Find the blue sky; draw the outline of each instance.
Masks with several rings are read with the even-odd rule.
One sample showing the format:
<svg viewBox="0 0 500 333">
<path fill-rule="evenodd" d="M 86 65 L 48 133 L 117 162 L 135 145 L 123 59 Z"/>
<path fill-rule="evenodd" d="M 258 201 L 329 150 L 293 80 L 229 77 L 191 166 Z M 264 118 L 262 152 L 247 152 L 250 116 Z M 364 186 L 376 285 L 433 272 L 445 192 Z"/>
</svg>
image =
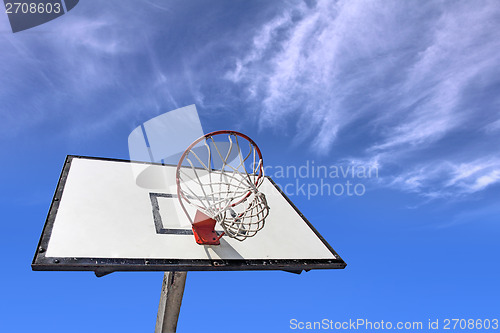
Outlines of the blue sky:
<svg viewBox="0 0 500 333">
<path fill-rule="evenodd" d="M 289 331 L 289 320 L 315 321 L 327 318 L 340 321 L 361 318 L 377 321 L 424 321 L 439 318 L 494 318 L 499 312 L 498 264 L 500 156 L 498 145 L 500 137 L 500 5 L 495 1 L 460 2 L 372 1 L 192 1 L 187 2 L 133 1 L 80 2 L 72 11 L 49 23 L 12 35 L 6 15 L 0 13 L 0 125 L 2 157 L 0 179 L 4 232 L 0 327 L 2 331 L 78 332 L 99 331 L 139 332 L 153 330 L 161 283 L 162 273 L 117 273 L 97 280 L 91 273 L 31 272 L 30 264 L 66 154 L 128 158 L 127 136 L 134 128 L 161 113 L 195 103 L 205 131 L 231 128 L 248 134 L 260 145 L 266 165 L 302 165 L 310 160 L 319 165 L 373 166 L 379 169 L 379 177 L 363 180 L 367 192 L 362 196 L 292 196 L 292 200 L 349 264 L 344 271 L 314 271 L 298 276 L 281 272 L 189 273 L 178 330 L 191 331 L 216 318 L 219 331 Z M 251 295 L 224 294 L 223 286 L 234 280 L 256 287 Z M 208 286 L 221 289 L 215 302 L 200 304 L 196 297 Z"/>
</svg>

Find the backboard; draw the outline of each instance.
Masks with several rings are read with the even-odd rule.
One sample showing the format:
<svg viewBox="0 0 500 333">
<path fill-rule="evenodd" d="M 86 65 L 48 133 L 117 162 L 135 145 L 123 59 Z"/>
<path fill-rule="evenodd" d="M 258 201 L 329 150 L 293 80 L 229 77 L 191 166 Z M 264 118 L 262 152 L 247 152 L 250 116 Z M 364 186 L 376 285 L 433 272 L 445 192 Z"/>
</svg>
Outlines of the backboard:
<svg viewBox="0 0 500 333">
<path fill-rule="evenodd" d="M 270 177 L 265 177 L 260 189 L 265 194 L 270 208 L 265 227 L 255 236 L 243 241 L 223 236 L 220 240 L 220 245 L 200 245 L 195 242 L 190 222 L 180 207 L 175 184 L 176 166 L 120 160 L 77 156 L 67 156 L 32 265 L 33 270 L 93 271 L 100 276 L 116 271 L 187 271 L 240 270 L 281 270 L 299 273 L 303 270 L 343 268 L 347 265 L 341 258 L 285 195 Z M 147 187 L 139 182 L 148 182 L 144 177 L 136 177 L 138 169 L 146 170 L 145 174 L 155 175 L 155 179 L 163 179 L 156 190 L 150 180 Z"/>
</svg>

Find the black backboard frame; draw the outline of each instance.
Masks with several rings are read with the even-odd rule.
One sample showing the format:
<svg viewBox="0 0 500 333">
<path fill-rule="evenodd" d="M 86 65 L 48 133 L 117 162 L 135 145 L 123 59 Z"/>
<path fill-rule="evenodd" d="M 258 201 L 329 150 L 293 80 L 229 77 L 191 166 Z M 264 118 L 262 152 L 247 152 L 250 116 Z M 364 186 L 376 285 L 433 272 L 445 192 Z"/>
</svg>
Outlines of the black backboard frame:
<svg viewBox="0 0 500 333">
<path fill-rule="evenodd" d="M 334 256 L 337 259 L 295 259 L 263 260 L 246 260 L 234 259 L 228 260 L 194 259 L 190 260 L 182 259 L 142 259 L 120 258 L 83 258 L 61 257 L 47 257 L 46 254 L 56 216 L 58 211 L 59 205 L 70 170 L 72 161 L 79 158 L 104 160 L 127 163 L 155 164 L 162 165 L 157 163 L 140 162 L 116 159 L 68 155 L 61 173 L 37 248 L 31 266 L 33 271 L 94 271 L 97 277 L 118 271 L 229 271 L 252 270 L 281 270 L 296 273 L 313 269 L 342 269 L 346 267 L 346 263 L 342 259 L 305 217 L 274 181 L 270 177 L 266 176 L 271 182 Z"/>
</svg>

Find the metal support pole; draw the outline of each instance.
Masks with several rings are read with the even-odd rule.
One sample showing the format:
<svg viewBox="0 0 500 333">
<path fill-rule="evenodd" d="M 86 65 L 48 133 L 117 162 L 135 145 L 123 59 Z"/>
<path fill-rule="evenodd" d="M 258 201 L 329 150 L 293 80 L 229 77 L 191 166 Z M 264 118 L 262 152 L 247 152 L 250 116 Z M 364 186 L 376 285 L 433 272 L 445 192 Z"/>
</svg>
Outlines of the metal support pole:
<svg viewBox="0 0 500 333">
<path fill-rule="evenodd" d="M 165 272 L 163 280 L 161 295 L 156 322 L 155 333 L 175 333 L 176 331 L 178 318 L 180 310 L 186 280 L 187 272 Z"/>
</svg>

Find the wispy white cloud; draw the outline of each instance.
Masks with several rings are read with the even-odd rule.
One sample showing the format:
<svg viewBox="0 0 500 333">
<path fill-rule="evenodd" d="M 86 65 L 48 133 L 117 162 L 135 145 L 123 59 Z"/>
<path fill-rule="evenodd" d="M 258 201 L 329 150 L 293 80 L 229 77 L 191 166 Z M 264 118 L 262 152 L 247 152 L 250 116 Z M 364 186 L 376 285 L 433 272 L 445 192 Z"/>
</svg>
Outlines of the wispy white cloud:
<svg viewBox="0 0 500 333">
<path fill-rule="evenodd" d="M 144 24 L 159 20 L 155 13 L 158 9 L 148 2 L 146 6 L 136 6 L 131 2 L 120 2 L 119 7 L 114 3 L 101 4 L 100 10 L 90 6 L 80 5 L 64 16 L 36 28 L 15 34 L 5 32 L 0 35 L 0 40 L 4 46 L 0 58 L 0 62 L 9 65 L 0 67 L 0 109 L 6 120 L 0 126 L 0 130 L 7 137 L 54 126 L 58 127 L 55 134 L 71 136 L 75 133 L 104 133 L 126 117 L 135 117 L 146 110 L 154 115 L 159 105 L 176 107 L 176 101 L 169 92 L 174 83 L 156 67 L 148 46 L 158 35 L 155 24 Z"/>
<path fill-rule="evenodd" d="M 345 144 L 343 133 L 358 134 L 357 145 L 363 147 L 353 158 L 367 162 L 377 160 L 383 170 L 393 170 L 384 178 L 387 185 L 435 197 L 474 193 L 499 182 L 497 153 L 493 146 L 486 148 L 478 131 L 488 132 L 489 140 L 499 139 L 495 124 L 485 124 L 484 119 L 498 118 L 499 94 L 490 91 L 497 87 L 500 70 L 500 25 L 497 19 L 500 14 L 500 8 L 494 0 L 475 3 L 462 2 L 452 6 L 446 3 L 423 3 L 388 1 L 318 1 L 314 7 L 302 3 L 286 10 L 263 26 L 255 35 L 252 50 L 237 61 L 225 77 L 247 90 L 246 96 L 251 103 L 258 103 L 262 109 L 260 126 L 278 128 L 288 125 L 295 126 L 295 140 L 310 142 L 313 150 L 320 154 L 328 154 L 335 145 Z M 466 145 L 461 142 L 469 137 Z"/>
<path fill-rule="evenodd" d="M 484 128 L 484 131 L 489 134 L 490 133 L 492 134 L 499 131 L 500 129 L 500 119 L 499 119 L 495 121 L 487 124 Z"/>
<path fill-rule="evenodd" d="M 425 196 L 431 198 L 438 198 L 442 197 L 451 198 L 458 198 L 486 189 L 487 187 L 500 181 L 500 158 L 496 157 L 484 158 L 462 163 L 458 163 L 451 161 L 426 161 L 420 165 L 413 168 L 409 168 L 391 179 L 390 185 L 411 192 L 421 193 Z"/>
<path fill-rule="evenodd" d="M 239 82 L 243 80 L 252 85 L 248 89 L 251 96 L 255 96 L 257 87 L 258 86 L 256 82 L 251 82 L 250 77 L 258 79 L 259 75 L 253 75 L 249 68 L 253 64 L 258 61 L 262 61 L 269 46 L 277 36 L 277 31 L 282 28 L 285 28 L 290 25 L 291 18 L 289 13 L 285 12 L 264 25 L 260 31 L 258 31 L 252 42 L 253 46 L 248 55 L 241 59 L 237 59 L 236 61 L 234 70 L 225 73 L 225 78 L 234 82 Z"/>
<path fill-rule="evenodd" d="M 463 195 L 475 193 L 499 183 L 495 145 L 499 141 L 500 96 L 497 92 L 500 74 L 500 26 L 498 19 L 500 8 L 495 1 L 448 3 L 442 2 L 364 1 L 320 1 L 314 2 L 292 1 L 281 7 L 274 3 L 260 15 L 235 12 L 242 20 L 240 25 L 213 16 L 220 12 L 220 8 L 206 15 L 194 24 L 186 24 L 191 9 L 169 8 L 157 1 L 119 1 L 106 2 L 104 10 L 81 4 L 69 13 L 28 33 L 0 34 L 1 45 L 0 62 L 9 65 L 0 67 L 0 110 L 3 116 L 0 130 L 6 138 L 53 123 L 56 132 L 75 137 L 85 132 L 102 133 L 125 119 L 145 120 L 144 114 L 153 115 L 196 102 L 202 111 L 210 110 L 212 116 L 232 113 L 231 124 L 248 118 L 259 119 L 259 127 L 285 131 L 295 143 L 308 145 L 318 154 L 326 156 L 335 149 L 347 145 L 356 146 L 350 153 L 339 158 L 360 163 L 377 163 L 382 184 L 433 197 L 447 197 L 452 193 Z M 236 113 L 234 109 L 249 111 L 246 115 Z M 176 18 L 178 25 L 169 25 Z"/>
<path fill-rule="evenodd" d="M 418 144 L 440 139 L 450 131 L 467 123 L 470 110 L 461 108 L 463 95 L 478 76 L 497 66 L 499 61 L 495 50 L 500 47 L 499 33 L 487 31 L 494 28 L 487 23 L 499 11 L 489 6 L 473 6 L 469 8 L 443 8 L 444 11 L 434 25 L 430 42 L 423 51 L 419 53 L 417 59 L 411 66 L 399 92 L 402 98 L 396 110 L 409 112 L 405 122 L 389 129 L 387 137 L 382 144 L 375 147 L 382 148 L 405 144 Z"/>
</svg>

